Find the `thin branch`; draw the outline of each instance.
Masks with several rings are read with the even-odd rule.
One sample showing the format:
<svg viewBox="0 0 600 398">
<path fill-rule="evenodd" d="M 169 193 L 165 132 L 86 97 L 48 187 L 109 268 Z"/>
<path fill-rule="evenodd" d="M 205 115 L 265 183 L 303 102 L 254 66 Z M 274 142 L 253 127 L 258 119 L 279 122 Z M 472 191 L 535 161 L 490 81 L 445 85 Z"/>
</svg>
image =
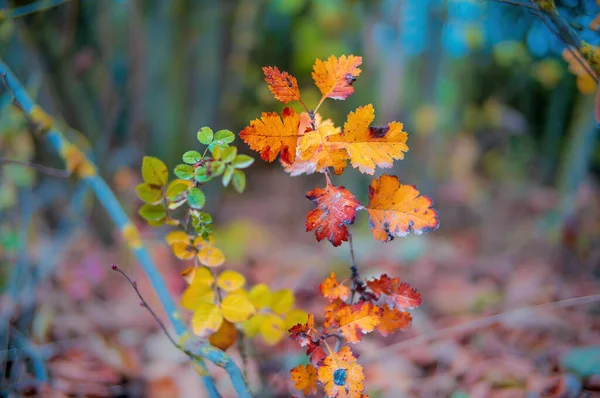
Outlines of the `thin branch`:
<svg viewBox="0 0 600 398">
<path fill-rule="evenodd" d="M 124 276 L 131 285 L 140 299 L 141 301 L 141 305 L 149 311 L 152 316 L 159 325 L 165 334 L 175 347 L 180 348 L 180 347 L 175 340 L 171 335 L 165 325 L 162 321 L 156 314 L 143 297 L 140 292 L 138 288 L 137 283 L 130 278 L 125 272 L 116 265 L 113 264 L 111 267 L 113 271 L 119 272 L 120 274 Z"/>
<path fill-rule="evenodd" d="M 68 178 L 72 173 L 68 170 L 63 170 L 39 164 L 28 162 L 10 159 L 0 158 L 0 167 L 7 165 L 16 165 L 33 169 L 41 173 L 52 177 L 61 178 Z"/>
<path fill-rule="evenodd" d="M 369 360 L 374 360 L 381 357 L 384 353 L 396 352 L 423 344 L 432 340 L 441 338 L 445 336 L 460 332 L 467 332 L 489 326 L 500 321 L 505 320 L 518 314 L 524 314 L 528 312 L 544 309 L 549 309 L 566 308 L 574 306 L 588 304 L 600 301 L 600 294 L 596 294 L 551 302 L 529 307 L 515 309 L 494 315 L 453 326 L 448 327 L 437 330 L 387 346 L 379 350 L 367 352 L 362 356 Z"/>
<path fill-rule="evenodd" d="M 206 365 L 201 358 L 205 358 L 226 370 L 239 397 L 251 397 L 251 393 L 239 369 L 231 357 L 220 350 L 212 346 L 204 339 L 192 338 L 185 323 L 180 316 L 174 301 L 161 275 L 155 265 L 150 254 L 143 245 L 139 236 L 139 232 L 130 220 L 115 195 L 106 182 L 97 173 L 92 172 L 80 176 L 82 181 L 92 189 L 100 203 L 121 232 L 129 247 L 136 256 L 160 301 L 178 337 L 187 337 L 187 343 L 193 348 L 198 350 L 192 352 L 194 360 L 202 369 L 206 369 Z M 51 117 L 44 112 L 31 98 L 21 83 L 14 75 L 8 66 L 0 58 L 0 76 L 3 76 L 8 87 L 12 92 L 16 102 L 26 115 L 36 123 L 43 122 L 47 130 L 43 132 L 47 142 L 52 149 L 59 153 L 65 161 L 63 149 L 65 145 L 73 145 L 65 138 L 64 134 L 53 126 Z M 212 379 L 207 371 L 202 377 L 210 397 L 220 397 Z M 83 154 L 84 161 L 91 166 L 92 171 L 96 170 L 92 161 Z"/>
<path fill-rule="evenodd" d="M 358 272 L 357 264 L 355 256 L 352 233 L 348 231 L 349 238 L 348 241 L 350 250 L 351 268 L 350 266 L 351 274 L 351 278 L 353 282 L 351 290 L 350 304 L 353 304 L 355 295 L 357 288 L 361 283 Z"/>
</svg>

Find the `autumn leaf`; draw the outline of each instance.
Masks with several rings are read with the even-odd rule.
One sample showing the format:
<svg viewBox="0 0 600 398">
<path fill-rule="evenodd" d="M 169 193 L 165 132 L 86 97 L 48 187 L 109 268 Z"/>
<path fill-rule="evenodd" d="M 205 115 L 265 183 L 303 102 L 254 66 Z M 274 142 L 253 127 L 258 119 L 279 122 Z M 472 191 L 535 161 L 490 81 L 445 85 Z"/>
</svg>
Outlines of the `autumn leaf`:
<svg viewBox="0 0 600 398">
<path fill-rule="evenodd" d="M 246 321 L 255 311 L 255 309 L 251 302 L 243 295 L 234 293 L 230 293 L 222 300 L 221 305 L 222 314 L 224 318 L 233 323 Z"/>
<path fill-rule="evenodd" d="M 344 285 L 337 282 L 336 276 L 334 272 L 331 272 L 330 276 L 325 279 L 320 285 L 320 289 L 322 296 L 326 298 L 331 301 L 338 299 L 345 301 L 350 297 L 350 289 Z"/>
<path fill-rule="evenodd" d="M 373 235 L 377 240 L 389 241 L 396 237 L 403 237 L 412 232 L 418 235 L 435 229 L 439 226 L 437 210 L 432 209 L 433 201 L 425 196 L 419 196 L 419 192 L 414 186 L 401 184 L 396 176 L 389 176 L 384 174 L 378 179 L 374 179 L 369 188 L 369 203 L 366 209 L 370 217 L 370 227 Z"/>
<path fill-rule="evenodd" d="M 237 340 L 238 334 L 237 330 L 234 324 L 224 319 L 218 331 L 212 334 L 208 339 L 210 344 L 224 351 L 231 347 Z"/>
<path fill-rule="evenodd" d="M 298 342 L 302 346 L 308 346 L 313 344 L 313 338 L 316 334 L 316 330 L 314 327 L 314 314 L 308 314 L 308 321 L 304 324 L 298 324 L 293 326 L 289 329 L 290 335 L 290 339 Z"/>
<path fill-rule="evenodd" d="M 374 174 L 375 167 L 386 168 L 392 167 L 394 159 L 404 159 L 404 152 L 408 151 L 407 140 L 407 133 L 402 131 L 403 125 L 398 122 L 389 123 L 386 127 L 370 127 L 374 119 L 374 107 L 371 104 L 357 108 L 355 112 L 350 112 L 342 133 L 326 137 L 330 143 L 343 143 L 354 168 L 358 168 L 361 173 Z"/>
<path fill-rule="evenodd" d="M 217 304 L 206 302 L 202 302 L 197 306 L 192 319 L 192 327 L 196 335 L 201 335 L 207 331 L 211 331 L 215 332 L 219 330 L 223 321 L 223 314 Z"/>
<path fill-rule="evenodd" d="M 334 56 L 330 56 L 325 62 L 317 59 L 313 67 L 313 71 L 312 76 L 317 86 L 321 92 L 324 98 L 330 98 L 338 100 L 343 100 L 349 97 L 354 91 L 352 85 L 361 72 L 358 67 L 362 62 L 362 57 L 351 55 L 347 56 L 343 55 L 338 58 Z"/>
<path fill-rule="evenodd" d="M 275 314 L 270 313 L 268 314 L 263 314 L 260 326 L 260 333 L 265 342 L 270 345 L 276 344 L 283 336 L 285 332 L 285 323 L 283 319 Z"/>
<path fill-rule="evenodd" d="M 336 135 L 340 133 L 340 129 L 335 127 L 331 121 L 328 119 L 317 126 L 317 130 L 310 130 L 305 132 L 300 138 L 298 142 L 298 156 L 297 161 L 302 162 L 306 162 L 311 165 L 314 170 L 320 172 L 329 167 L 333 167 L 335 174 L 341 174 L 347 164 L 348 154 L 344 147 L 345 143 L 333 142 L 328 141 L 328 137 Z"/>
<path fill-rule="evenodd" d="M 261 119 L 255 119 L 245 129 L 240 132 L 240 138 L 250 146 L 250 148 L 260 153 L 262 159 L 271 162 L 279 155 L 281 159 L 284 163 L 291 164 L 295 160 L 296 154 L 296 147 L 299 135 L 299 116 L 292 108 L 286 107 L 282 113 L 282 118 L 276 113 L 271 112 L 262 114 Z"/>
<path fill-rule="evenodd" d="M 345 302 L 339 299 L 336 299 L 325 306 L 324 310 L 325 312 L 325 320 L 323 325 L 324 329 L 328 329 L 335 326 L 332 325 L 337 325 L 335 313 L 345 306 L 349 306 Z"/>
<path fill-rule="evenodd" d="M 348 232 L 347 225 L 352 224 L 354 221 L 357 208 L 360 204 L 352 193 L 347 190 L 342 186 L 338 187 L 333 186 L 327 177 L 327 184 L 325 188 L 316 188 L 306 194 L 307 198 L 314 202 L 317 206 L 317 208 L 309 212 L 306 219 L 306 232 L 315 230 L 315 235 L 318 241 L 326 238 L 335 246 L 341 245 L 342 241 L 348 241 Z"/>
<path fill-rule="evenodd" d="M 292 289 L 280 289 L 280 290 L 273 292 L 270 297 L 269 307 L 274 313 L 279 314 L 284 314 L 290 311 L 294 305 L 295 299 Z"/>
<path fill-rule="evenodd" d="M 269 89 L 273 94 L 276 99 L 286 104 L 295 100 L 300 100 L 300 94 L 296 78 L 287 72 L 281 71 L 276 67 L 263 67 L 262 69 L 265 75 L 265 81 L 267 82 Z"/>
<path fill-rule="evenodd" d="M 364 389 L 363 382 L 365 379 L 362 366 L 357 363 L 357 359 L 349 347 L 347 346 L 341 348 L 338 352 L 332 353 L 324 359 L 323 364 L 318 370 L 318 379 L 324 386 L 325 392 L 328 397 L 336 398 L 347 397 L 349 398 L 360 397 Z"/>
<path fill-rule="evenodd" d="M 305 395 L 309 395 L 316 394 L 317 390 L 317 373 L 316 369 L 313 365 L 310 364 L 306 365 L 300 365 L 294 368 L 290 372 L 290 379 L 294 382 L 294 386 L 297 390 L 302 391 Z"/>
<path fill-rule="evenodd" d="M 383 306 L 383 311 L 381 317 L 381 321 L 379 325 L 377 325 L 376 330 L 384 337 L 389 335 L 399 330 L 405 330 L 410 328 L 412 320 L 411 314 L 408 312 L 399 310 L 394 308 L 390 308 L 387 306 Z"/>
<path fill-rule="evenodd" d="M 422 303 L 422 299 L 419 293 L 407 283 L 401 282 L 399 278 L 390 278 L 387 274 L 383 274 L 379 278 L 372 280 L 367 280 L 366 283 L 369 288 L 377 299 L 377 304 L 382 305 L 386 305 L 392 308 L 397 308 L 403 310 L 409 310 L 417 307 Z"/>
<path fill-rule="evenodd" d="M 229 270 L 225 270 L 218 276 L 217 283 L 220 288 L 227 292 L 232 292 L 243 287 L 245 284 L 245 277 L 239 273 L 235 271 Z"/>
<path fill-rule="evenodd" d="M 371 332 L 380 324 L 381 320 L 382 309 L 369 302 L 360 302 L 353 305 L 347 305 L 340 308 L 334 315 L 334 325 L 337 325 L 336 329 L 339 329 L 347 342 L 352 343 L 356 343 L 362 340 L 362 335 Z M 328 329 L 329 333 L 335 330 Z"/>
</svg>

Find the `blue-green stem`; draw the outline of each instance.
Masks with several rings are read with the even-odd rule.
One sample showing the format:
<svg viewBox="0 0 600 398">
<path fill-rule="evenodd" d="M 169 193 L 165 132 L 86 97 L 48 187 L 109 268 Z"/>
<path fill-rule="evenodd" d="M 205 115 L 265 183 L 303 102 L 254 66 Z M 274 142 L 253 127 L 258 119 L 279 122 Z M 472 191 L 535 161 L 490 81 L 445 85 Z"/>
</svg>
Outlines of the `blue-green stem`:
<svg viewBox="0 0 600 398">
<path fill-rule="evenodd" d="M 225 369 L 229 375 L 239 397 L 252 397 L 250 392 L 239 368 L 228 355 L 219 349 L 212 346 L 204 340 L 200 340 L 190 337 L 186 326 L 179 314 L 162 277 L 156 268 L 151 257 L 139 240 L 138 232 L 129 219 L 112 191 L 103 179 L 95 171 L 95 165 L 86 157 L 79 152 L 78 156 L 83 156 L 78 165 L 86 166 L 85 171 L 75 170 L 77 175 L 90 187 L 117 227 L 123 233 L 149 280 L 178 336 L 188 336 L 188 343 L 194 343 L 197 350 L 185 350 L 205 372 L 207 367 L 201 359 L 204 358 Z M 60 154 L 64 161 L 69 162 L 67 148 L 74 148 L 61 132 L 54 127 L 54 122 L 32 100 L 21 83 L 17 79 L 5 63 L 0 59 L 0 73 L 12 91 L 18 105 L 39 127 L 52 148 Z M 207 374 L 203 376 L 203 380 L 211 398 L 220 396 L 211 377 Z"/>
</svg>

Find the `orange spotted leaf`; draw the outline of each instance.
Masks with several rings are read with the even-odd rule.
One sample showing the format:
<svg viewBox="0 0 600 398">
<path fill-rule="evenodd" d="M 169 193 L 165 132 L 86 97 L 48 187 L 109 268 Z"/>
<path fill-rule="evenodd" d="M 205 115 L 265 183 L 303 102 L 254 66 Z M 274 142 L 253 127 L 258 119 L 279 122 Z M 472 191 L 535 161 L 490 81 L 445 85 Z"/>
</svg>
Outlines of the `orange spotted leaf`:
<svg viewBox="0 0 600 398">
<path fill-rule="evenodd" d="M 337 312 L 342 308 L 350 306 L 338 298 L 325 306 L 324 311 L 325 309 L 325 319 L 323 325 L 324 329 L 329 329 L 334 328 L 338 326 L 336 315 Z"/>
<path fill-rule="evenodd" d="M 401 184 L 396 176 L 389 176 L 384 174 L 379 178 L 373 180 L 369 188 L 369 204 L 366 209 L 370 217 L 370 228 L 373 235 L 377 240 L 389 241 L 396 237 L 403 237 L 412 232 L 418 235 L 436 229 L 439 225 L 437 211 L 431 207 L 434 201 L 425 196 L 419 196 L 419 192 L 414 186 Z"/>
<path fill-rule="evenodd" d="M 346 346 L 341 348 L 338 352 L 333 353 L 324 359 L 323 364 L 318 370 L 318 379 L 323 385 L 327 396 L 332 398 L 339 397 L 339 398 L 346 397 L 360 397 L 364 389 L 363 382 L 365 378 L 362 366 L 357 363 L 357 358 L 349 347 Z"/>
<path fill-rule="evenodd" d="M 328 136 L 328 141 L 332 143 L 343 143 L 353 167 L 358 168 L 361 173 L 373 174 L 376 167 L 385 168 L 392 167 L 394 159 L 404 159 L 404 152 L 409 151 L 406 143 L 408 136 L 402 129 L 402 123 L 393 122 L 384 127 L 374 127 L 370 126 L 375 117 L 373 105 L 368 105 L 357 108 L 355 112 L 350 112 L 342 133 Z"/>
<path fill-rule="evenodd" d="M 282 161 L 287 164 L 291 164 L 295 160 L 296 154 L 296 147 L 299 135 L 299 125 L 300 121 L 299 116 L 292 108 L 287 107 L 283 110 L 281 119 L 277 113 L 270 112 L 262 114 L 261 119 L 256 119 L 251 121 L 250 125 L 240 132 L 240 138 L 250 146 L 250 148 L 260 153 L 262 159 L 271 162 L 279 155 Z"/>
<path fill-rule="evenodd" d="M 383 336 L 387 336 L 399 330 L 406 330 L 411 326 L 412 318 L 409 312 L 399 310 L 394 308 L 390 308 L 387 306 L 383 306 L 383 310 L 380 324 L 376 328 L 377 332 L 378 332 Z"/>
<path fill-rule="evenodd" d="M 263 67 L 262 69 L 265 75 L 265 81 L 267 82 L 269 89 L 273 94 L 276 99 L 286 104 L 292 101 L 300 100 L 300 94 L 296 78 L 287 72 L 281 71 L 276 67 Z"/>
<path fill-rule="evenodd" d="M 352 193 L 347 190 L 343 186 L 337 187 L 333 186 L 328 178 L 326 188 L 316 188 L 306 194 L 307 198 L 314 202 L 317 206 L 317 208 L 309 212 L 306 219 L 306 232 L 314 230 L 318 242 L 326 238 L 335 246 L 339 246 L 342 242 L 348 240 L 348 232 L 347 225 L 352 224 L 354 221 L 357 208 L 360 204 Z"/>
<path fill-rule="evenodd" d="M 351 55 L 347 57 L 343 55 L 340 57 L 331 56 L 325 62 L 317 59 L 313 67 L 313 71 L 312 76 L 317 86 L 321 92 L 324 98 L 330 98 L 338 100 L 343 100 L 349 97 L 354 91 L 352 85 L 361 71 L 358 67 L 362 62 L 362 57 Z"/>
<path fill-rule="evenodd" d="M 356 343 L 362 340 L 362 335 L 371 332 L 381 323 L 382 309 L 369 302 L 362 301 L 353 305 L 347 305 L 339 309 L 335 314 L 335 319 L 339 329 L 347 342 L 352 343 Z"/>
<path fill-rule="evenodd" d="M 399 278 L 390 278 L 388 275 L 384 274 L 376 279 L 366 281 L 367 286 L 372 292 L 376 299 L 378 305 L 386 305 L 392 308 L 397 308 L 403 310 L 409 310 L 417 307 L 422 303 L 422 299 L 419 293 L 407 283 L 401 282 Z"/>
<path fill-rule="evenodd" d="M 307 365 L 300 365 L 294 368 L 290 372 L 290 379 L 294 382 L 294 386 L 297 390 L 301 391 L 306 395 L 311 395 L 317 393 L 317 373 L 316 369 L 313 365 L 309 364 Z"/>
<path fill-rule="evenodd" d="M 320 289 L 322 296 L 326 298 L 331 301 L 338 299 L 340 299 L 344 301 L 348 299 L 350 295 L 350 288 L 342 284 L 338 283 L 335 273 L 331 272 L 330 276 L 325 279 L 320 285 Z"/>
</svg>

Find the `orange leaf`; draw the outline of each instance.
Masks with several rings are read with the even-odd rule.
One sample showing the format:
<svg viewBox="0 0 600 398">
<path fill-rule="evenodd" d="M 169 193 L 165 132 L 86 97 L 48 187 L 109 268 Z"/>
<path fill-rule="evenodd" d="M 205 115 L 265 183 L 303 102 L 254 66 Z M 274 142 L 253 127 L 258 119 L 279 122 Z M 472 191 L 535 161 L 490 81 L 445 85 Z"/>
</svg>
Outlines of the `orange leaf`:
<svg viewBox="0 0 600 398">
<path fill-rule="evenodd" d="M 405 330 L 410 328 L 412 320 L 411 314 L 408 312 L 399 310 L 394 308 L 390 308 L 387 306 L 383 306 L 383 312 L 381 318 L 381 323 L 377 325 L 376 330 L 384 337 L 389 335 L 399 330 Z"/>
<path fill-rule="evenodd" d="M 412 309 L 417 307 L 422 303 L 422 299 L 419 293 L 407 283 L 402 283 L 399 278 L 391 278 L 385 274 L 383 274 L 377 279 L 370 281 L 366 281 L 367 286 L 375 296 L 377 300 L 377 304 L 383 305 L 387 305 L 391 308 L 396 308 L 404 310 Z"/>
<path fill-rule="evenodd" d="M 347 190 L 342 186 L 338 187 L 333 186 L 327 178 L 327 186 L 324 188 L 316 188 L 306 194 L 307 198 L 314 202 L 318 207 L 307 214 L 306 225 L 306 232 L 315 230 L 315 234 L 318 241 L 326 238 L 335 246 L 339 246 L 342 242 L 348 240 L 348 231 L 346 225 L 353 224 L 357 208 L 360 204 L 352 193 Z"/>
<path fill-rule="evenodd" d="M 370 104 L 363 107 L 357 108 L 355 112 L 350 112 L 342 134 L 331 135 L 327 137 L 328 141 L 334 143 L 343 143 L 354 168 L 358 168 L 361 173 L 374 174 L 375 167 L 386 168 L 392 167 L 394 159 L 403 159 L 404 152 L 408 151 L 407 140 L 407 133 L 402 131 L 403 125 L 398 122 L 389 123 L 387 127 L 369 127 L 374 119 L 374 107 Z"/>
<path fill-rule="evenodd" d="M 292 108 L 286 107 L 282 113 L 282 118 L 276 113 L 271 112 L 262 114 L 261 119 L 256 119 L 251 121 L 250 125 L 240 132 L 240 138 L 248 144 L 250 148 L 260 153 L 262 159 L 271 162 L 279 155 L 281 159 L 284 163 L 290 164 L 295 160 L 296 154 L 296 147 L 299 135 L 299 116 Z"/>
<path fill-rule="evenodd" d="M 297 390 L 302 391 L 306 395 L 311 395 L 317 393 L 317 379 L 316 377 L 317 373 L 316 369 L 313 365 L 309 364 L 307 365 L 300 365 L 294 368 L 290 372 L 291 380 L 294 381 L 294 386 Z"/>
<path fill-rule="evenodd" d="M 381 320 L 382 309 L 369 302 L 360 302 L 353 305 L 348 305 L 344 306 L 335 313 L 335 319 L 339 329 L 348 343 L 356 343 L 362 340 L 362 335 L 371 332 L 380 324 Z"/>
<path fill-rule="evenodd" d="M 349 347 L 345 346 L 336 353 L 333 353 L 324 359 L 323 364 L 318 370 L 318 380 L 323 384 L 327 396 L 334 398 L 350 398 L 361 397 L 361 394 L 364 390 L 363 382 L 365 379 L 362 366 L 356 363 L 357 359 Z"/>
<path fill-rule="evenodd" d="M 336 313 L 342 308 L 350 305 L 344 303 L 341 299 L 336 299 L 324 307 L 325 313 L 325 318 L 323 326 L 325 330 L 333 327 L 337 327 Z"/>
<path fill-rule="evenodd" d="M 208 338 L 210 344 L 224 351 L 231 347 L 237 340 L 238 334 L 237 330 L 234 324 L 226 320 L 224 320 L 219 329 Z"/>
<path fill-rule="evenodd" d="M 317 86 L 321 92 L 324 98 L 330 98 L 338 100 L 344 100 L 354 92 L 352 85 L 361 71 L 358 67 L 362 62 L 362 57 L 351 55 L 348 56 L 342 55 L 339 59 L 334 56 L 330 56 L 328 60 L 324 61 L 317 59 L 313 67 L 313 71 L 312 76 Z"/>
<path fill-rule="evenodd" d="M 369 204 L 366 208 L 370 217 L 370 226 L 373 236 L 378 240 L 389 241 L 396 237 L 404 237 L 410 233 L 421 234 L 435 229 L 439 226 L 437 210 L 432 209 L 433 201 L 425 196 L 419 196 L 419 192 L 414 186 L 401 184 L 397 177 L 385 175 L 373 180 L 369 188 Z"/>
<path fill-rule="evenodd" d="M 273 94 L 276 99 L 286 104 L 295 100 L 300 100 L 300 94 L 296 78 L 287 72 L 281 71 L 276 67 L 263 67 L 262 69 L 265 75 L 265 81 L 267 82 L 269 89 Z"/>
<path fill-rule="evenodd" d="M 299 140 L 298 144 L 299 160 L 309 162 L 315 170 L 320 172 L 329 167 L 333 167 L 336 174 L 341 174 L 347 163 L 348 154 L 344 147 L 344 143 L 329 142 L 326 138 L 339 134 L 340 130 L 334 126 L 331 121 L 328 119 L 317 126 L 317 130 L 307 131 Z"/>
<path fill-rule="evenodd" d="M 290 339 L 299 342 L 300 346 L 305 346 L 310 345 L 313 341 L 313 337 L 316 332 L 314 325 L 314 314 L 308 314 L 308 318 L 307 323 L 303 324 L 298 324 L 289 329 L 290 335 Z"/>
<path fill-rule="evenodd" d="M 350 295 L 350 289 L 342 284 L 339 284 L 336 279 L 335 273 L 331 272 L 330 276 L 323 281 L 320 285 L 320 289 L 322 296 L 332 301 L 336 299 L 347 300 Z"/>
</svg>

